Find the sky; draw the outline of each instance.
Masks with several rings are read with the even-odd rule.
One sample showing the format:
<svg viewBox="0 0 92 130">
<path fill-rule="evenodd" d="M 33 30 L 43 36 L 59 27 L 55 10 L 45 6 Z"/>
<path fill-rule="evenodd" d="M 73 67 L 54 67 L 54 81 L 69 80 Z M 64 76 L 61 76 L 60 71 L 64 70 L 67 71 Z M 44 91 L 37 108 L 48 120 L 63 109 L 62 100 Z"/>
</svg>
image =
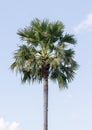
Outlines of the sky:
<svg viewBox="0 0 92 130">
<path fill-rule="evenodd" d="M 21 78 L 19 74 L 17 75 L 10 70 L 10 66 L 13 61 L 13 55 L 14 51 L 18 49 L 18 45 L 22 43 L 19 38 L 17 34 L 18 29 L 23 28 L 30 24 L 31 20 L 35 18 L 44 19 L 49 19 L 50 21 L 54 21 L 58 20 L 63 22 L 65 26 L 65 32 L 72 34 L 74 34 L 77 40 L 77 43 L 74 49 L 76 53 L 75 58 L 80 66 L 76 72 L 75 79 L 68 85 L 68 89 L 60 90 L 56 84 L 50 81 L 49 82 L 49 115 L 48 130 L 92 130 L 92 85 L 91 87 L 92 82 L 92 78 L 91 76 L 92 72 L 91 68 L 92 64 L 91 55 L 92 57 L 92 1 L 90 0 L 74 0 L 27 0 L 1 0 L 0 3 L 0 44 L 1 42 L 0 53 L 1 57 L 0 68 L 1 75 L 0 82 L 0 130 L 43 130 L 43 89 L 42 84 L 35 83 L 29 85 L 28 83 L 24 84 L 21 84 Z"/>
</svg>

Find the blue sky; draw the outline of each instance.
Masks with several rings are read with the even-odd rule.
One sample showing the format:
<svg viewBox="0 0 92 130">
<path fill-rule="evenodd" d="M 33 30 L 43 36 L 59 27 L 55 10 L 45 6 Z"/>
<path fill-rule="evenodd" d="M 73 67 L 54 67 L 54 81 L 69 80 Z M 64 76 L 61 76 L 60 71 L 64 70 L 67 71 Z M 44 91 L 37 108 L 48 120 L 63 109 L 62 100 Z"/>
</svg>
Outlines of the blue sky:
<svg viewBox="0 0 92 130">
<path fill-rule="evenodd" d="M 35 1 L 29 0 L 14 0 L 16 1 L 8 0 L 2 0 L 0 3 L 0 37 L 1 49 L 0 53 L 1 57 L 0 68 L 1 75 L 0 82 L 0 130 L 43 130 L 43 91 L 42 84 L 34 83 L 36 84 L 21 84 L 20 75 L 16 75 L 16 73 L 12 73 L 9 68 L 13 60 L 13 55 L 14 51 L 18 48 L 18 44 L 22 44 L 19 38 L 16 33 L 19 28 L 22 28 L 30 24 L 31 20 L 32 20 L 36 17 L 40 19 L 48 18 L 51 21 L 59 20 L 63 22 L 65 26 L 65 32 L 71 33 L 75 35 L 78 44 L 75 47 L 76 54 L 75 58 L 79 64 L 81 66 L 76 73 L 77 73 L 73 82 L 69 84 L 69 89 L 59 90 L 58 85 L 49 81 L 49 130 L 92 130 L 92 90 L 91 81 L 92 81 L 91 77 L 92 69 L 91 71 L 92 62 L 91 58 L 92 54 L 92 1 L 88 0 L 82 1 L 84 0 L 61 0 L 33 0 Z"/>
</svg>

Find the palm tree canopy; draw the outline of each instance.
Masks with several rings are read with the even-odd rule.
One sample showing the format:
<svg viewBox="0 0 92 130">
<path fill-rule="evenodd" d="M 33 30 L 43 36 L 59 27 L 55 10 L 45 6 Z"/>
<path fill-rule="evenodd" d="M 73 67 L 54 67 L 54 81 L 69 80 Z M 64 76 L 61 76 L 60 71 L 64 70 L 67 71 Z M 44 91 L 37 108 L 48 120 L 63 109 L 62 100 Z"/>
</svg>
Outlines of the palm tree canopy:
<svg viewBox="0 0 92 130">
<path fill-rule="evenodd" d="M 76 61 L 74 60 L 74 56 L 75 54 L 73 49 L 69 48 L 69 45 L 75 45 L 76 43 L 76 39 L 75 41 L 74 35 L 66 34 L 64 34 L 64 26 L 62 22 L 58 21 L 54 22 L 50 22 L 47 20 L 40 21 L 39 19 L 36 19 L 31 22 L 30 26 L 26 27 L 23 29 L 18 30 L 18 33 L 16 33 L 20 36 L 21 40 L 25 41 L 26 44 L 21 45 L 18 50 L 14 53 L 14 61 L 11 67 L 12 70 L 16 69 L 16 72 L 20 72 L 22 75 L 21 80 L 22 78 L 22 82 L 31 81 L 36 81 L 34 80 L 42 81 L 45 72 L 47 69 L 48 74 L 48 78 L 54 81 L 57 81 L 60 88 L 63 87 L 67 87 L 67 83 L 73 80 L 75 72 L 78 66 Z"/>
</svg>

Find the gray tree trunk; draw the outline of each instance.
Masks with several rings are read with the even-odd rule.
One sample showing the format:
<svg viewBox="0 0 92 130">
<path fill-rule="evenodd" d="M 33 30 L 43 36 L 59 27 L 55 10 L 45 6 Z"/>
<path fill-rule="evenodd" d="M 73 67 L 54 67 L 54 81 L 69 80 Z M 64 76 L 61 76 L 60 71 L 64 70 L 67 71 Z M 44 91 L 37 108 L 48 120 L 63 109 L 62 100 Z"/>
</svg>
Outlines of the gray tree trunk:
<svg viewBox="0 0 92 130">
<path fill-rule="evenodd" d="M 48 77 L 49 76 L 43 78 L 43 87 L 44 101 L 44 129 L 42 130 L 48 130 Z"/>
</svg>

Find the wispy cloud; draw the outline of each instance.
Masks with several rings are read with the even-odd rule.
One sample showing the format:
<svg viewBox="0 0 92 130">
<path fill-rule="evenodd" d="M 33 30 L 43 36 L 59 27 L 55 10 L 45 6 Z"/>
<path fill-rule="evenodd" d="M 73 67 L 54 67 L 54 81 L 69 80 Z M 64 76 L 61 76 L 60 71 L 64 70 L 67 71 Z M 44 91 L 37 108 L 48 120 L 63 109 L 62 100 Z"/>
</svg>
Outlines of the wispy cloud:
<svg viewBox="0 0 92 130">
<path fill-rule="evenodd" d="M 89 14 L 88 14 L 86 18 L 76 26 L 75 25 L 74 30 L 77 34 L 78 33 L 81 31 L 92 30 L 92 13 L 91 13 Z"/>
<path fill-rule="evenodd" d="M 3 118 L 0 118 L 0 130 L 19 130 L 19 123 L 15 122 L 16 121 L 11 122 L 7 121 Z"/>
</svg>

